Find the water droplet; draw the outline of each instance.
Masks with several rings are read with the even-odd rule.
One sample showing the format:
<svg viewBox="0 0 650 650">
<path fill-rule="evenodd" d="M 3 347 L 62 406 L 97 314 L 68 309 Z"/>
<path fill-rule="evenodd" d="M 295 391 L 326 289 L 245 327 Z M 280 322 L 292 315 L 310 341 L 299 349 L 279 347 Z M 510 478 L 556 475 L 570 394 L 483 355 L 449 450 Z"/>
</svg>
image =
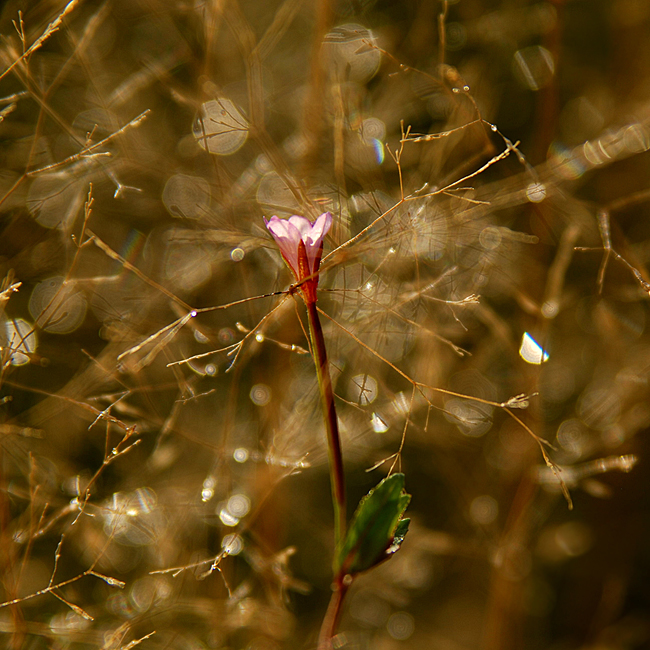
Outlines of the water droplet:
<svg viewBox="0 0 650 650">
<path fill-rule="evenodd" d="M 230 255 L 232 260 L 236 262 L 238 262 L 244 259 L 245 253 L 244 249 L 240 248 L 241 247 L 236 247 L 231 251 Z"/>
<path fill-rule="evenodd" d="M 234 460 L 239 463 L 243 463 L 247 461 L 249 457 L 249 453 L 248 449 L 244 448 L 238 448 L 234 450 L 233 455 Z"/>
<path fill-rule="evenodd" d="M 255 340 L 259 343 L 260 343 L 264 342 L 265 338 L 263 333 L 259 332 L 255 335 Z"/>
</svg>

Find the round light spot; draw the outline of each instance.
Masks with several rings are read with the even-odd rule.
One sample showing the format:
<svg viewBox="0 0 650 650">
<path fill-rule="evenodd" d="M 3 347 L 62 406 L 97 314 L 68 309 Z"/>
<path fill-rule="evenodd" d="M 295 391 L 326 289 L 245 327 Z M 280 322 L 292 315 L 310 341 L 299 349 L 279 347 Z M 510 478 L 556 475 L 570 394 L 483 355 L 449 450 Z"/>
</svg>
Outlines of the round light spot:
<svg viewBox="0 0 650 650">
<path fill-rule="evenodd" d="M 476 523 L 480 525 L 487 525 L 494 522 L 498 514 L 499 509 L 497 501 L 492 497 L 488 495 L 481 495 L 472 500 L 469 510 L 470 518 Z"/>
<path fill-rule="evenodd" d="M 376 400 L 378 393 L 378 385 L 376 379 L 370 375 L 364 374 L 360 374 L 353 377 L 350 382 L 350 388 L 351 400 L 362 406 L 368 405 Z"/>
<path fill-rule="evenodd" d="M 226 507 L 222 507 L 219 511 L 218 517 L 225 526 L 233 527 L 238 525 L 239 519 L 231 514 Z"/>
<path fill-rule="evenodd" d="M 242 538 L 238 535 L 233 533 L 224 536 L 222 540 L 222 548 L 227 555 L 238 555 L 243 549 L 243 542 Z"/>
<path fill-rule="evenodd" d="M 235 338 L 235 333 L 231 328 L 225 327 L 219 330 L 218 335 L 218 339 L 221 344 L 227 345 L 232 344 Z"/>
<path fill-rule="evenodd" d="M 230 497 L 227 503 L 227 509 L 234 517 L 241 518 L 245 516 L 250 510 L 251 503 L 249 498 L 244 494 L 237 494 Z"/>
<path fill-rule="evenodd" d="M 578 418 L 572 418 L 562 422 L 559 427 L 556 435 L 557 441 L 561 448 L 575 458 L 579 458 L 588 450 L 589 442 L 589 437 L 585 426 Z"/>
<path fill-rule="evenodd" d="M 488 250 L 495 250 L 500 246 L 502 239 L 501 231 L 497 227 L 489 226 L 491 227 L 484 228 L 479 235 L 479 241 L 482 247 Z"/>
<path fill-rule="evenodd" d="M 547 300 L 542 306 L 541 311 L 543 316 L 548 319 L 553 319 L 558 315 L 559 311 L 559 305 L 557 300 Z"/>
<path fill-rule="evenodd" d="M 271 171 L 263 176 L 259 182 L 256 194 L 257 201 L 262 204 L 273 208 L 275 213 L 279 212 L 278 207 L 280 207 L 290 214 L 295 213 L 299 208 L 294 195 L 287 183 L 275 171 Z"/>
<path fill-rule="evenodd" d="M 214 488 L 216 484 L 216 479 L 212 476 L 208 476 L 203 483 L 201 495 L 202 501 L 206 502 L 212 499 L 214 495 Z"/>
<path fill-rule="evenodd" d="M 169 178 L 165 185 L 162 196 L 163 203 L 170 214 L 174 217 L 189 219 L 199 219 L 206 216 L 209 210 L 211 197 L 209 184 L 204 178 L 182 174 L 175 174 Z"/>
<path fill-rule="evenodd" d="M 372 32 L 359 24 L 345 24 L 335 28 L 324 37 L 323 50 L 327 62 L 334 76 L 338 77 L 340 81 L 350 81 L 360 83 L 364 83 L 368 81 L 375 75 L 379 68 L 381 60 L 381 52 L 375 47 L 376 39 Z"/>
<path fill-rule="evenodd" d="M 446 46 L 449 51 L 456 51 L 462 49 L 465 45 L 467 41 L 467 32 L 465 28 L 461 23 L 456 22 L 452 22 L 447 25 L 445 30 L 446 34 Z"/>
<path fill-rule="evenodd" d="M 244 249 L 240 248 L 241 247 L 237 247 L 232 250 L 230 254 L 231 258 L 234 262 L 238 262 L 244 259 L 245 253 Z"/>
<path fill-rule="evenodd" d="M 547 194 L 546 188 L 544 184 L 540 183 L 532 183 L 527 186 L 526 191 L 526 196 L 528 200 L 533 203 L 540 203 L 546 198 Z"/>
<path fill-rule="evenodd" d="M 259 406 L 263 406 L 269 403 L 271 396 L 271 389 L 267 385 L 259 383 L 255 385 L 251 388 L 249 396 L 251 400 L 255 405 Z"/>
<path fill-rule="evenodd" d="M 248 137 L 249 125 L 239 109 L 228 99 L 220 98 L 203 103 L 193 126 L 193 134 L 200 146 L 210 153 L 220 155 L 230 155 L 239 150 Z"/>
<path fill-rule="evenodd" d="M 87 301 L 85 295 L 76 288 L 74 282 L 64 283 L 63 276 L 56 276 L 41 282 L 34 288 L 29 301 L 29 310 L 38 327 L 50 333 L 63 334 L 71 333 L 79 327 L 85 318 L 87 307 Z"/>
<path fill-rule="evenodd" d="M 361 124 L 359 131 L 361 138 L 366 145 L 373 145 L 375 140 L 384 141 L 386 134 L 386 127 L 383 121 L 377 118 L 366 118 Z"/>
<path fill-rule="evenodd" d="M 406 612 L 396 612 L 390 616 L 387 625 L 387 630 L 391 637 L 397 640 L 407 640 L 413 634 L 415 626 L 413 616 Z"/>
<path fill-rule="evenodd" d="M 239 463 L 244 463 L 248 460 L 249 456 L 249 451 L 245 448 L 241 447 L 234 450 L 233 455 L 234 460 Z"/>
</svg>

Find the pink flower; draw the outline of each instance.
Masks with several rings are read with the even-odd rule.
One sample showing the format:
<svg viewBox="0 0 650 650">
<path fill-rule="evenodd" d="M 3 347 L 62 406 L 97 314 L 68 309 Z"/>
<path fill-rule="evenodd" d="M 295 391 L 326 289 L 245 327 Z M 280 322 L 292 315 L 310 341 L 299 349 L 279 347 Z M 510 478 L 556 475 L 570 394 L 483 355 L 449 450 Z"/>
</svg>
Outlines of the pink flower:
<svg viewBox="0 0 650 650">
<path fill-rule="evenodd" d="M 318 281 L 318 276 L 314 275 L 318 270 L 322 253 L 323 241 L 332 224 L 332 214 L 327 212 L 320 215 L 313 223 L 303 216 L 294 215 L 287 219 L 281 219 L 273 215 L 270 220 L 264 219 L 266 225 L 280 249 L 282 255 L 297 281 L 301 282 L 311 276 L 315 276 L 301 285 L 304 294 L 308 301 L 315 301 L 315 292 Z"/>
</svg>

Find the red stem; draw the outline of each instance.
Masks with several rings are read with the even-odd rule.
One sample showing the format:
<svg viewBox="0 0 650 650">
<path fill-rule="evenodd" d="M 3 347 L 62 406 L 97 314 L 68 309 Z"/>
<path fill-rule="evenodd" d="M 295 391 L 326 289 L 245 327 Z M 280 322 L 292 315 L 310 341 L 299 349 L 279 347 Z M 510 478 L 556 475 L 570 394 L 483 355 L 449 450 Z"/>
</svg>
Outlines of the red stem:
<svg viewBox="0 0 650 650">
<path fill-rule="evenodd" d="M 319 385 L 324 418 L 327 432 L 330 473 L 332 496 L 335 514 L 335 545 L 338 550 L 345 534 L 346 520 L 345 482 L 338 423 L 324 337 L 315 302 L 305 300 L 307 308 L 312 346 Z"/>
</svg>

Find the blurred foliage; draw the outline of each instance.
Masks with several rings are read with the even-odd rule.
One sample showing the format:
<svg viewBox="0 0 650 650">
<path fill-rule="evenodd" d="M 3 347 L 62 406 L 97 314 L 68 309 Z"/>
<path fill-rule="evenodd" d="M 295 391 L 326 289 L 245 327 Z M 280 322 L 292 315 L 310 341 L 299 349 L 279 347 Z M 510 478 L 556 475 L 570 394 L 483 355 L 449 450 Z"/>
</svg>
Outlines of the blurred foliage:
<svg viewBox="0 0 650 650">
<path fill-rule="evenodd" d="M 648 456 L 650 340 L 647 326 L 650 249 L 650 4 L 645 0 L 460 0 L 456 2 L 357 0 L 72 0 L 5 0 L 0 9 L 0 336 L 1 354 L 0 433 L 0 646 L 15 649 L 271 649 L 312 647 L 329 597 L 333 536 L 324 435 L 301 303 L 287 291 L 290 280 L 261 216 L 335 214 L 322 265 L 320 299 L 336 390 L 352 505 L 391 469 L 405 472 L 411 529 L 396 558 L 354 582 L 341 623 L 340 648 L 636 649 L 650 641 L 650 532 L 645 464 Z M 560 490 L 558 475 L 571 495 L 573 511 Z"/>
</svg>

